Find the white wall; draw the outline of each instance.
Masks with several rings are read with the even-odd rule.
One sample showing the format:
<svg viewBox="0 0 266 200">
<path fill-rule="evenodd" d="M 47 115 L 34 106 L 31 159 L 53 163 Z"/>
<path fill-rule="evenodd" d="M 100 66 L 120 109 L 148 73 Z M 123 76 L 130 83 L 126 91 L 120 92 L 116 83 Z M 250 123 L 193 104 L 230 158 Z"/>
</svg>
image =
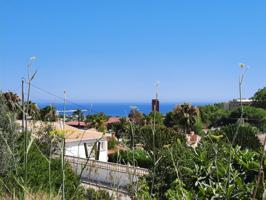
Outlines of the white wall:
<svg viewBox="0 0 266 200">
<path fill-rule="evenodd" d="M 84 143 L 86 143 L 87 147 L 88 155 L 89 155 L 91 159 L 95 159 L 94 155 L 91 152 L 93 146 L 96 141 L 97 140 L 84 140 L 84 141 L 66 142 L 65 147 L 65 155 L 70 156 L 78 157 L 82 158 L 86 158 Z M 107 140 L 103 139 L 105 140 L 100 140 L 101 145 L 99 159 L 100 161 L 107 162 L 108 160 L 108 145 Z"/>
</svg>

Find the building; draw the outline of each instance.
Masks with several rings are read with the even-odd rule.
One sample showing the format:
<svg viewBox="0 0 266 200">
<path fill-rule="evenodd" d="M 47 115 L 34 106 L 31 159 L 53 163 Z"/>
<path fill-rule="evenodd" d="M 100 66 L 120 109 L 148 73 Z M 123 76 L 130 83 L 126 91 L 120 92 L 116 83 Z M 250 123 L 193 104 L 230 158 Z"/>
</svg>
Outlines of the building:
<svg viewBox="0 0 266 200">
<path fill-rule="evenodd" d="M 91 124 L 92 123 L 87 123 L 82 121 L 78 122 L 79 121 L 67 121 L 69 122 L 65 122 L 65 124 L 73 127 L 84 129 L 90 126 Z"/>
<path fill-rule="evenodd" d="M 160 112 L 160 108 L 159 101 L 158 99 L 152 99 L 152 109 L 151 109 L 153 113 L 155 111 Z"/>
<path fill-rule="evenodd" d="M 74 157 L 83 158 L 88 158 L 92 160 L 97 160 L 105 162 L 109 161 L 108 160 L 108 146 L 107 137 L 102 133 L 93 128 L 85 130 L 74 127 L 66 124 L 64 126 L 62 120 L 57 122 L 50 122 L 49 125 L 51 125 L 54 130 L 60 131 L 64 130 L 65 146 L 65 155 Z M 30 131 L 35 132 L 42 127 L 46 126 L 47 124 L 41 121 L 28 121 L 28 127 Z M 16 122 L 20 125 L 22 124 L 21 119 Z"/>
<path fill-rule="evenodd" d="M 65 155 L 67 156 L 71 156 L 75 157 L 84 158 L 106 162 L 108 161 L 108 144 L 106 136 L 101 132 L 100 132 L 93 128 L 85 130 L 78 129 L 67 125 L 65 125 Z"/>
<path fill-rule="evenodd" d="M 119 117 L 109 117 L 106 123 L 107 125 L 116 123 L 120 123 L 121 121 Z"/>
<path fill-rule="evenodd" d="M 229 102 L 224 104 L 224 108 L 227 110 L 231 110 L 235 108 L 237 108 L 241 106 L 241 102 L 240 99 L 232 99 L 234 100 L 230 101 Z M 253 101 L 252 99 L 242 99 L 242 104 L 243 106 L 247 106 L 252 105 Z"/>
</svg>

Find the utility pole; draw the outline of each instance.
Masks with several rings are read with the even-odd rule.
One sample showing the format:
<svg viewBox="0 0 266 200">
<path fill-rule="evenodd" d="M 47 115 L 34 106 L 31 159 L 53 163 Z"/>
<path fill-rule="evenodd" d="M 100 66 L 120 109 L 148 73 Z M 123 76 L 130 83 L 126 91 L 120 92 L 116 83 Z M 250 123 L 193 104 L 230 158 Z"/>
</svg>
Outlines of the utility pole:
<svg viewBox="0 0 266 200">
<path fill-rule="evenodd" d="M 66 90 L 64 90 L 64 101 L 63 114 L 63 131 L 65 128 L 65 114 L 66 100 Z"/>
<path fill-rule="evenodd" d="M 22 102 L 22 131 L 25 132 L 25 110 L 24 95 L 24 78 L 22 78 L 22 86 L 21 84 L 22 90 L 21 89 L 22 93 L 21 96 Z"/>
<path fill-rule="evenodd" d="M 62 183 L 62 200 L 65 200 L 65 173 L 64 168 L 65 164 L 64 160 L 65 154 L 65 139 L 63 135 L 63 138 L 61 150 L 61 157 L 62 177 L 63 177 L 62 180 L 63 178 Z M 65 114 L 66 98 L 66 92 L 64 89 L 64 101 L 63 116 L 63 132 L 65 129 Z"/>
</svg>

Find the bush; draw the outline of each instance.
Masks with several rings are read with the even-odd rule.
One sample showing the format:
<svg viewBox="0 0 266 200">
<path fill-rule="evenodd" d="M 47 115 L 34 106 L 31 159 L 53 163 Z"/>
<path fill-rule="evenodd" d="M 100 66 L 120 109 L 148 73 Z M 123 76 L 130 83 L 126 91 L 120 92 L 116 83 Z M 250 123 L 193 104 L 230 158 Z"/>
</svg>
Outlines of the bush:
<svg viewBox="0 0 266 200">
<path fill-rule="evenodd" d="M 155 150 L 158 150 L 162 148 L 163 146 L 175 143 L 177 140 L 182 138 L 184 137 L 175 130 L 171 128 L 168 128 L 162 125 L 157 125 L 155 128 Z M 135 132 L 135 143 L 140 143 L 144 145 L 144 149 L 148 151 L 153 151 L 153 128 L 154 127 L 146 125 L 148 126 L 144 126 L 140 129 Z"/>
<path fill-rule="evenodd" d="M 113 200 L 115 199 L 111 196 L 110 196 L 108 192 L 104 190 L 100 190 L 96 191 L 95 190 L 90 188 L 91 189 L 87 189 L 86 194 L 86 198 L 89 200 Z"/>
<path fill-rule="evenodd" d="M 43 191 L 49 193 L 51 188 L 51 192 L 56 195 L 62 186 L 63 174 L 62 176 L 61 159 L 51 159 L 50 163 L 51 170 L 49 176 L 49 164 L 47 159 L 44 154 L 41 153 L 38 145 L 34 141 L 28 155 L 28 163 L 27 168 L 28 174 L 27 183 L 25 183 L 31 190 L 33 192 Z M 67 199 L 74 197 L 75 193 L 79 186 L 79 181 L 77 177 L 72 170 L 71 166 L 67 163 L 65 163 L 65 169 L 64 167 L 65 175 L 65 194 Z M 19 168 L 19 175 L 24 178 L 25 173 L 24 168 Z"/>
<path fill-rule="evenodd" d="M 111 155 L 109 155 L 109 157 L 108 161 L 111 162 L 119 162 L 119 163 L 127 165 L 128 164 L 133 165 L 135 162 L 135 165 L 140 167 L 147 168 L 151 168 L 153 164 L 152 160 L 146 151 L 142 150 L 132 150 L 130 151 L 121 151 Z M 136 159 L 133 159 L 134 158 Z"/>
<path fill-rule="evenodd" d="M 244 109 L 243 117 L 245 121 L 246 122 L 256 127 L 262 131 L 266 131 L 266 110 L 265 110 L 261 108 L 257 108 L 249 106 L 245 106 Z M 227 121 L 231 124 L 236 123 L 241 116 L 241 108 L 236 108 L 238 109 L 233 110 L 229 116 Z"/>
<path fill-rule="evenodd" d="M 206 124 L 207 128 L 208 127 L 218 126 L 216 125 L 224 118 L 228 117 L 229 113 L 229 111 L 227 111 L 221 108 L 222 107 L 218 104 L 213 104 L 215 105 L 208 105 L 199 107 L 200 115 L 202 122 Z"/>
<path fill-rule="evenodd" d="M 194 149 L 189 147 L 183 142 L 179 141 L 175 144 L 163 149 L 159 152 L 159 156 L 162 158 L 156 166 L 154 177 L 154 184 L 153 191 L 156 199 L 238 199 L 250 199 L 256 182 L 256 177 L 258 174 L 260 157 L 258 153 L 248 149 L 242 150 L 238 147 L 230 148 L 232 146 L 222 141 L 218 143 L 214 143 L 214 140 L 207 134 L 202 140 L 198 148 Z M 147 178 L 148 187 L 151 189 L 153 177 L 152 172 Z M 229 162 L 230 153 L 233 159 Z"/>
<path fill-rule="evenodd" d="M 238 145 L 245 149 L 245 148 L 257 150 L 261 145 L 259 140 L 257 136 L 258 132 L 259 132 L 257 128 L 252 126 L 248 124 L 243 125 L 233 124 L 222 128 L 222 130 L 225 134 L 230 142 L 232 143 L 235 137 L 234 145 Z"/>
<path fill-rule="evenodd" d="M 108 150 L 113 149 L 116 147 L 117 144 L 118 146 L 119 142 L 114 138 L 110 138 L 112 139 L 108 141 Z"/>
</svg>

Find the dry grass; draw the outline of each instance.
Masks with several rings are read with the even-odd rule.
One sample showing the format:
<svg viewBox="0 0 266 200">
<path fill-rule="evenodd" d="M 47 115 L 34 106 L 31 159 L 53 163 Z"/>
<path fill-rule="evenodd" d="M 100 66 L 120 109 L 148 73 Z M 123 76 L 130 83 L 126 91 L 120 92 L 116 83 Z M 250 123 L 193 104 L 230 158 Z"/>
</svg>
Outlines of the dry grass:
<svg viewBox="0 0 266 200">
<path fill-rule="evenodd" d="M 40 192 L 32 194 L 27 194 L 26 193 L 25 200 L 59 200 L 63 199 L 58 195 L 59 196 L 51 196 L 50 198 L 49 194 Z M 14 200 L 14 198 L 10 196 L 6 195 L 5 196 L 1 196 L 0 199 L 3 200 Z M 17 197 L 16 199 L 18 199 Z"/>
</svg>

